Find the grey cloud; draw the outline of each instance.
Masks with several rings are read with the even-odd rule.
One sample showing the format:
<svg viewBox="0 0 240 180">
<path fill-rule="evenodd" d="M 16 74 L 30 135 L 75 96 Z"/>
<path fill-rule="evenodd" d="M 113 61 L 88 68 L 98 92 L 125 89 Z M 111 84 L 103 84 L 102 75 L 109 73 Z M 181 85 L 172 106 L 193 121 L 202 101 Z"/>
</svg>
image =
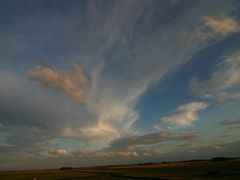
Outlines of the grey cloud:
<svg viewBox="0 0 240 180">
<path fill-rule="evenodd" d="M 5 144 L 1 145 L 0 152 L 1 153 L 0 160 L 1 161 L 0 166 L 1 168 L 5 166 L 10 162 L 15 162 L 12 164 L 18 164 L 24 162 L 28 162 L 34 159 L 38 160 L 42 158 L 46 158 L 48 155 L 48 146 L 49 141 L 55 137 L 57 136 L 55 134 L 40 128 L 35 127 L 19 126 L 5 126 L 1 131 L 1 136 L 5 138 Z"/>
<path fill-rule="evenodd" d="M 2 84 L 0 88 L 0 103 L 1 123 L 12 126 L 16 125 L 25 126 L 37 126 L 42 127 L 46 129 L 51 130 L 60 134 L 63 127 L 68 126 L 72 127 L 84 125 L 89 125 L 93 123 L 95 119 L 95 115 L 82 108 L 78 105 L 73 102 L 69 101 L 66 97 L 56 94 L 53 92 L 42 89 L 38 86 L 31 83 L 25 79 L 19 77 L 19 75 L 11 71 L 0 71 L 0 80 Z M 88 121 L 83 122 L 82 119 L 88 119 Z"/>
<path fill-rule="evenodd" d="M 6 127 L 1 131 L 5 131 L 12 134 L 6 137 L 6 141 L 13 147 L 18 149 L 22 148 L 27 149 L 32 146 L 37 145 L 43 143 L 47 143 L 47 141 L 55 137 L 54 132 L 53 134 L 45 130 L 35 127 L 29 127 L 19 126 L 13 127 L 15 126 L 9 126 L 11 127 Z"/>
<path fill-rule="evenodd" d="M 197 139 L 200 137 L 200 133 L 196 131 L 191 131 L 183 133 L 176 133 L 168 131 L 161 131 L 163 132 L 158 132 L 139 135 L 138 134 L 125 136 L 118 139 L 112 141 L 107 148 L 102 149 L 93 151 L 94 150 L 86 150 L 71 152 L 71 157 L 79 159 L 91 158 L 95 158 L 98 160 L 104 158 L 111 158 L 115 159 L 121 157 L 127 157 L 135 159 L 153 156 L 158 156 L 166 153 L 164 147 L 166 143 L 171 143 L 173 148 L 176 143 L 186 143 Z"/>
<path fill-rule="evenodd" d="M 192 140 L 196 138 L 198 138 L 199 134 L 195 132 L 178 133 L 174 133 L 169 131 L 161 131 L 163 132 L 158 132 L 140 135 L 131 135 L 124 137 L 118 139 L 112 142 L 106 150 L 112 150 L 127 149 L 136 146 L 143 145 L 149 145 L 166 142 L 173 141 L 173 142 L 182 141 L 187 141 Z"/>
<path fill-rule="evenodd" d="M 234 129 L 238 128 L 236 129 L 240 128 L 240 120 L 224 120 L 219 123 L 221 126 L 225 126 L 229 128 L 230 129 Z"/>
<path fill-rule="evenodd" d="M 0 122 L 0 128 L 5 126 L 4 125 L 4 124 Z"/>
<path fill-rule="evenodd" d="M 218 124 L 226 126 L 238 124 L 240 123 L 240 120 L 224 120 L 222 121 Z"/>
<path fill-rule="evenodd" d="M 238 155 L 238 149 L 240 146 L 240 142 L 238 141 L 235 141 L 231 142 L 220 142 L 213 144 L 200 144 L 195 147 L 192 147 L 191 149 L 191 145 L 184 145 L 183 149 L 187 152 L 188 150 L 192 149 L 195 157 L 204 158 L 209 158 L 221 156 L 229 157 L 233 157 L 233 156 L 237 157 Z"/>
<path fill-rule="evenodd" d="M 131 159 L 141 160 L 147 157 L 151 162 L 151 158 L 158 158 L 163 160 L 169 158 L 168 161 L 178 157 L 170 158 L 171 154 L 178 153 L 180 154 L 185 152 L 181 151 L 175 152 L 179 144 L 190 144 L 196 140 L 201 137 L 200 133 L 195 131 L 191 131 L 183 133 L 177 133 L 166 131 L 164 132 L 159 132 L 140 135 L 131 135 L 114 140 L 107 148 L 97 151 L 85 151 L 73 152 L 73 157 L 83 159 L 87 158 L 90 159 L 94 158 L 97 162 L 102 159 L 110 158 L 114 161 L 119 162 L 119 157 L 127 157 Z"/>
<path fill-rule="evenodd" d="M 187 144 L 183 144 L 180 146 L 178 146 L 177 150 L 175 149 L 167 153 L 163 154 L 159 156 L 152 156 L 152 158 L 147 158 L 153 160 L 157 158 L 158 160 L 169 161 L 187 160 L 196 159 L 210 159 L 214 157 L 237 157 L 239 156 L 238 149 L 240 147 L 240 143 L 239 141 L 235 141 L 233 142 L 228 142 L 230 143 L 224 142 L 220 143 L 216 145 L 212 144 L 199 144 L 196 146 L 191 146 L 191 143 Z"/>
</svg>

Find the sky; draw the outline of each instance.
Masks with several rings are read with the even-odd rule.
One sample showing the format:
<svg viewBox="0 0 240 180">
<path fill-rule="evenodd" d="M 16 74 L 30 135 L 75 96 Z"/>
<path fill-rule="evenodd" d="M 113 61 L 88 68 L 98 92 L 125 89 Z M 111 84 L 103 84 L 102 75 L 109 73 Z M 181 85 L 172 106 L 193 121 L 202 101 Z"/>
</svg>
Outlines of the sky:
<svg viewBox="0 0 240 180">
<path fill-rule="evenodd" d="M 119 164 L 204 159 L 220 156 L 233 157 L 240 156 L 240 52 L 240 2 L 236 0 L 119 0 L 6 0 L 0 2 L 0 147 L 0 170 L 47 168 L 58 168 L 64 166 L 74 167 Z"/>
</svg>

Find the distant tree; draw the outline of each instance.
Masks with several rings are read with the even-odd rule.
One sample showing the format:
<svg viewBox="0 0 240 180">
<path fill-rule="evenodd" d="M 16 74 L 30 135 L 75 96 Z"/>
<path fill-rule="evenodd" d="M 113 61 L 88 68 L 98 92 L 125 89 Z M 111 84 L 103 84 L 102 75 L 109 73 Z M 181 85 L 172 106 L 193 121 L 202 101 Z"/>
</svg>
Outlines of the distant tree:
<svg viewBox="0 0 240 180">
<path fill-rule="evenodd" d="M 61 167 L 60 170 L 71 170 L 73 168 L 71 167 Z"/>
<path fill-rule="evenodd" d="M 210 160 L 212 161 L 227 161 L 231 159 L 232 158 L 220 157 L 215 157 Z"/>
</svg>

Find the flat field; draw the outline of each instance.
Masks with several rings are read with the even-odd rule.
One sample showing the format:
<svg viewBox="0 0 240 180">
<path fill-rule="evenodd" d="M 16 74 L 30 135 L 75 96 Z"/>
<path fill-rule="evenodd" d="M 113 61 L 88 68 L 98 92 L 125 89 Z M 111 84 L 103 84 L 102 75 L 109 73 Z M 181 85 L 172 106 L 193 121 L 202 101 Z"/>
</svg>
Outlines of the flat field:
<svg viewBox="0 0 240 180">
<path fill-rule="evenodd" d="M 233 179 L 240 180 L 240 159 L 233 159 L 235 160 L 221 161 L 191 161 L 183 162 L 161 163 L 152 163 L 132 165 L 108 166 L 97 167 L 83 168 L 75 168 L 67 170 L 54 169 L 44 170 L 36 170 L 14 171 L 0 171 L 0 180 L 66 180 L 80 180 L 84 179 L 95 180 L 120 180 L 143 179 L 208 179 Z"/>
</svg>

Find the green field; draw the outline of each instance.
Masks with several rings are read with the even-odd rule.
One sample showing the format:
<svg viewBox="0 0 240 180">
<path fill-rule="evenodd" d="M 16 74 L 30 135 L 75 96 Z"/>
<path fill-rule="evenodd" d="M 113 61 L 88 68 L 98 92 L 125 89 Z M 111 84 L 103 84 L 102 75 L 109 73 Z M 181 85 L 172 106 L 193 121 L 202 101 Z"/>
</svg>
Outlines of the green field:
<svg viewBox="0 0 240 180">
<path fill-rule="evenodd" d="M 194 161 L 170 163 L 154 163 L 134 165 L 116 166 L 95 167 L 87 168 L 75 168 L 68 170 L 53 169 L 51 170 L 40 170 L 18 171 L 0 171 L 0 180 L 31 180 L 35 178 L 35 180 L 76 180 L 80 179 L 99 180 L 107 180 L 114 179 L 112 180 L 143 179 L 233 179 L 240 180 L 240 159 L 233 159 L 235 160 L 221 161 Z"/>
</svg>

